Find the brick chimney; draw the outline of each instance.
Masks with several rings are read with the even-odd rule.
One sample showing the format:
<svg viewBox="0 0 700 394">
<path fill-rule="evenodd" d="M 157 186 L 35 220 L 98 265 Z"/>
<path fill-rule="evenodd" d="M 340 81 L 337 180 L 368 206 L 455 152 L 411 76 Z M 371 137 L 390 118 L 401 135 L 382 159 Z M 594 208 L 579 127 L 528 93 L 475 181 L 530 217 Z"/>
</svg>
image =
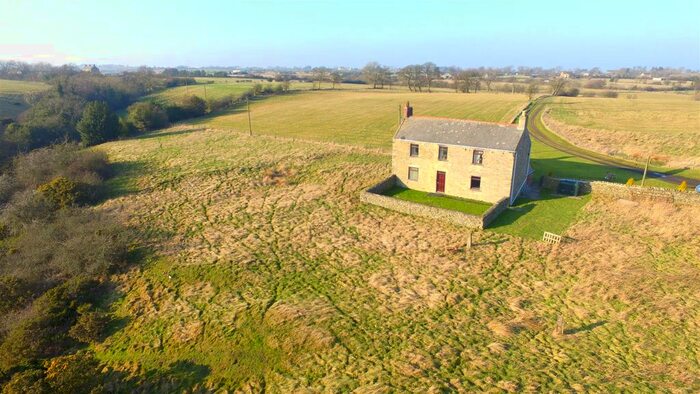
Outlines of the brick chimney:
<svg viewBox="0 0 700 394">
<path fill-rule="evenodd" d="M 407 100 L 405 107 L 404 105 L 404 118 L 409 118 L 413 116 L 413 108 Z"/>
<path fill-rule="evenodd" d="M 520 130 L 525 130 L 527 121 L 527 115 L 526 111 L 522 111 L 520 115 L 518 120 L 518 124 L 517 129 Z"/>
</svg>

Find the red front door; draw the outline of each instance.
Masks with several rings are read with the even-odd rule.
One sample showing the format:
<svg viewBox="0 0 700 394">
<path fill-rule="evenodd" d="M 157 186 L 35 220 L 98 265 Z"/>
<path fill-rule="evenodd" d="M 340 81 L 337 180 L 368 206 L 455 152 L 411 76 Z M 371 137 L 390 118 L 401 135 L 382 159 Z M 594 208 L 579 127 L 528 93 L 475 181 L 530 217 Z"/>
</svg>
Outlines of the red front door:
<svg viewBox="0 0 700 394">
<path fill-rule="evenodd" d="M 436 185 L 436 192 L 440 193 L 444 193 L 445 191 L 445 172 L 439 171 L 437 172 Z"/>
</svg>

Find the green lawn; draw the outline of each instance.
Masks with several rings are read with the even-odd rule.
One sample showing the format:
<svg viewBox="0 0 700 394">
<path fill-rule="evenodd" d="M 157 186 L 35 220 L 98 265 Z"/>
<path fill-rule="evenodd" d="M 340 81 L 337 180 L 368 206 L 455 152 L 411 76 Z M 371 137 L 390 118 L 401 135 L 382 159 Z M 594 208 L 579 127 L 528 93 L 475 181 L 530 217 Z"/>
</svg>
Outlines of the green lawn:
<svg viewBox="0 0 700 394">
<path fill-rule="evenodd" d="M 489 229 L 498 232 L 533 239 L 541 239 L 544 231 L 561 234 L 574 222 L 580 210 L 590 199 L 590 195 L 572 197 L 556 195 L 542 190 L 541 199 L 535 200 L 524 198 L 519 198 L 514 205 L 505 211 L 490 224 Z"/>
<path fill-rule="evenodd" d="M 474 215 L 481 215 L 489 209 L 492 204 L 484 202 L 443 195 L 438 195 L 431 193 L 408 189 L 395 186 L 384 193 L 384 195 L 407 201 L 418 203 L 434 207 L 458 211 Z"/>
</svg>

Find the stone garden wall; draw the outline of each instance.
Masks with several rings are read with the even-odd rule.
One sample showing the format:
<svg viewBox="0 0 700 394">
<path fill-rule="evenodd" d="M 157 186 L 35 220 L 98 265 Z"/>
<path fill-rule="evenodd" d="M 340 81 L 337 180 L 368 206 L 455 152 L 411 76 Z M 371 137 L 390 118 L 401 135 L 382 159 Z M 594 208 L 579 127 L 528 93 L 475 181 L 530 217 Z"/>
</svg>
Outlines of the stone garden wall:
<svg viewBox="0 0 700 394">
<path fill-rule="evenodd" d="M 427 205 L 406 201 L 391 197 L 382 195 L 382 193 L 394 186 L 397 179 L 395 175 L 392 176 L 365 191 L 361 193 L 360 197 L 361 201 L 388 209 L 407 214 L 436 219 L 445 221 L 471 228 L 482 229 L 487 225 L 508 207 L 508 199 L 504 198 L 492 206 L 481 216 L 468 214 L 461 212 L 445 209 L 427 206 Z"/>
</svg>

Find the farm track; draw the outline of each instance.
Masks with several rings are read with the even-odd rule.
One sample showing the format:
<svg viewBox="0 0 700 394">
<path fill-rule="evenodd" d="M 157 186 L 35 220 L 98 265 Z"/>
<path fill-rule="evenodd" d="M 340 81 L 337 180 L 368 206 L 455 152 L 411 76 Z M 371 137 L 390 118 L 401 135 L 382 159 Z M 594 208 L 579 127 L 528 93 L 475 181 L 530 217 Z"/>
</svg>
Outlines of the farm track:
<svg viewBox="0 0 700 394">
<path fill-rule="evenodd" d="M 577 146 L 565 140 L 552 131 L 546 128 L 542 120 L 542 116 L 546 106 L 541 99 L 536 101 L 529 114 L 527 127 L 530 135 L 538 141 L 544 144 L 568 154 L 587 160 L 617 169 L 629 171 L 643 175 L 644 168 L 635 163 L 611 157 L 607 155 L 585 149 Z M 653 171 L 647 171 L 647 177 L 660 179 L 677 184 L 686 181 L 689 187 L 694 187 L 700 184 L 700 180 L 692 178 L 674 175 L 669 175 L 661 172 Z"/>
</svg>

